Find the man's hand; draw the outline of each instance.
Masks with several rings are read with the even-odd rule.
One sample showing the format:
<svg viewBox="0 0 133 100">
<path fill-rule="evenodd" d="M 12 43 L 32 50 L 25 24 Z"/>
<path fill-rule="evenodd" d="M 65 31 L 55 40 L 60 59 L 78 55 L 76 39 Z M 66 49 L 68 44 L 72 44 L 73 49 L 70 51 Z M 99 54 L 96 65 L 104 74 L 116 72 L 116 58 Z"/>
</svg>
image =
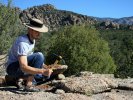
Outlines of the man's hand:
<svg viewBox="0 0 133 100">
<path fill-rule="evenodd" d="M 43 65 L 43 68 L 48 69 L 52 69 L 53 70 L 61 67 L 61 65 L 56 64 L 52 64 L 50 65 Z"/>
<path fill-rule="evenodd" d="M 43 75 L 46 76 L 50 77 L 51 73 L 52 75 L 53 70 L 51 69 L 43 69 Z"/>
<path fill-rule="evenodd" d="M 41 68 L 43 69 L 36 68 L 29 66 L 28 67 L 27 56 L 19 56 L 19 59 L 20 67 L 22 71 L 27 73 L 30 74 L 34 75 L 37 74 L 42 74 L 46 76 L 50 76 L 52 74 L 52 70 L 48 69 Z"/>
</svg>

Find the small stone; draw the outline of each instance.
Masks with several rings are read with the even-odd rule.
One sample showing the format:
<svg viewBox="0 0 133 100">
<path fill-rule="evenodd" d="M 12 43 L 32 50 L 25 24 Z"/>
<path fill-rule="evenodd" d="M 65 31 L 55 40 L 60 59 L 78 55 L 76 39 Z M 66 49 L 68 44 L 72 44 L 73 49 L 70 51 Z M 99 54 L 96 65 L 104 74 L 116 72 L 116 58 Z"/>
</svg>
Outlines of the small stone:
<svg viewBox="0 0 133 100">
<path fill-rule="evenodd" d="M 54 92 L 57 94 L 64 94 L 65 92 L 65 91 L 61 89 L 58 89 Z"/>
<path fill-rule="evenodd" d="M 65 78 L 66 77 L 62 74 L 58 74 L 58 79 L 60 80 L 64 80 Z"/>
<path fill-rule="evenodd" d="M 80 71 L 80 76 L 92 76 L 93 72 L 85 71 L 81 72 Z"/>
<path fill-rule="evenodd" d="M 60 82 L 57 80 L 52 80 L 52 84 L 58 84 Z"/>
<path fill-rule="evenodd" d="M 60 80 L 60 83 L 66 83 L 66 80 Z"/>
</svg>

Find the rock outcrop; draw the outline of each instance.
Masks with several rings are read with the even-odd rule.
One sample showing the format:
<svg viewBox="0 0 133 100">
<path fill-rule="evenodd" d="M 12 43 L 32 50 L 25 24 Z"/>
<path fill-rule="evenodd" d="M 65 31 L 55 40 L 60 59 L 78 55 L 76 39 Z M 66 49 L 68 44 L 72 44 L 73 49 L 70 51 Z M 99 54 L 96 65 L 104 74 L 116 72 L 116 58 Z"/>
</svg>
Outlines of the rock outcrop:
<svg viewBox="0 0 133 100">
<path fill-rule="evenodd" d="M 114 19 L 116 18 L 101 18 L 93 17 L 85 15 L 79 14 L 69 11 L 56 9 L 57 8 L 50 4 L 46 4 L 39 6 L 35 6 L 24 10 L 22 11 L 18 11 L 20 15 L 20 20 L 21 18 L 22 23 L 28 23 L 28 19 L 31 17 L 35 17 L 38 18 L 43 21 L 45 25 L 49 28 L 49 31 L 57 30 L 57 29 L 62 27 L 65 26 L 76 25 L 87 24 L 92 25 L 100 23 L 98 27 L 98 28 L 103 29 L 119 29 L 125 27 L 131 30 L 132 30 L 132 23 L 133 23 L 132 19 L 133 19 L 132 17 L 126 18 Z"/>
<path fill-rule="evenodd" d="M 133 78 L 125 79 L 114 78 L 113 74 L 94 74 L 91 72 L 86 72 L 81 72 L 80 74 L 71 76 L 70 77 L 66 77 L 66 79 L 60 80 L 53 80 L 47 83 L 44 84 L 43 83 L 41 88 L 43 88 L 43 86 L 48 85 L 52 87 L 51 90 L 47 91 L 37 92 L 39 93 L 34 93 L 19 91 L 14 87 L 0 87 L 0 98 L 4 99 L 4 100 L 8 99 L 8 100 L 12 99 L 16 99 L 20 98 L 20 100 L 28 99 L 29 100 L 32 95 L 32 100 L 36 100 L 34 99 L 41 100 L 79 100 L 83 99 L 84 100 L 132 100 L 133 98 Z"/>
<path fill-rule="evenodd" d="M 75 25 L 86 24 L 84 23 L 90 24 L 94 24 L 95 22 L 96 21 L 92 18 L 85 15 L 78 14 L 73 12 L 63 10 L 59 10 L 54 7 L 54 6 L 50 4 L 46 4 L 46 5 L 39 6 L 35 6 L 31 8 L 21 11 L 20 16 L 20 20 L 21 18 L 22 23 L 28 23 L 28 19 L 31 17 L 33 17 L 38 18 L 44 22 L 44 24 L 46 24 L 49 29 L 49 31 L 55 30 L 63 26 Z"/>
</svg>

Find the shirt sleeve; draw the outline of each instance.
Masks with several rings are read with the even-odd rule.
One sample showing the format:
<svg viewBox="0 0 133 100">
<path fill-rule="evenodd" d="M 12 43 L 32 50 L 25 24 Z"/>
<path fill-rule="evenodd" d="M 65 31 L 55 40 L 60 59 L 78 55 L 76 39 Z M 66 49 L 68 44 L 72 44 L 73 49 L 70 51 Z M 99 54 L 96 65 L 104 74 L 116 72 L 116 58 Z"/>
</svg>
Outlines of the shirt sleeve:
<svg viewBox="0 0 133 100">
<path fill-rule="evenodd" d="M 28 53 L 28 48 L 27 43 L 21 42 L 20 42 L 17 47 L 17 54 L 18 56 L 23 55 L 27 55 Z"/>
</svg>

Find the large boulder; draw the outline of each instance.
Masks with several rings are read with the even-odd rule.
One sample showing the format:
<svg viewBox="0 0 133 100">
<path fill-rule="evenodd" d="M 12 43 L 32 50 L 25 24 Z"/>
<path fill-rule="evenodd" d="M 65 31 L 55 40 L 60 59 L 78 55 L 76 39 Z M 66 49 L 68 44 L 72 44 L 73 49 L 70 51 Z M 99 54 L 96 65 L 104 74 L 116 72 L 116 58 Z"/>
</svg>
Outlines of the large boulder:
<svg viewBox="0 0 133 100">
<path fill-rule="evenodd" d="M 62 89 L 66 92 L 79 93 L 88 95 L 93 94 L 100 93 L 106 91 L 108 91 L 114 88 L 117 88 L 118 86 L 117 82 L 116 84 L 114 80 L 110 78 L 110 79 L 107 78 L 102 76 L 100 77 L 97 76 L 97 73 L 96 75 L 94 74 L 87 73 L 83 75 L 84 74 L 82 74 L 78 76 L 74 76 L 68 77 L 66 78 L 65 82 L 57 82 L 56 84 L 57 88 L 61 88 Z"/>
</svg>

